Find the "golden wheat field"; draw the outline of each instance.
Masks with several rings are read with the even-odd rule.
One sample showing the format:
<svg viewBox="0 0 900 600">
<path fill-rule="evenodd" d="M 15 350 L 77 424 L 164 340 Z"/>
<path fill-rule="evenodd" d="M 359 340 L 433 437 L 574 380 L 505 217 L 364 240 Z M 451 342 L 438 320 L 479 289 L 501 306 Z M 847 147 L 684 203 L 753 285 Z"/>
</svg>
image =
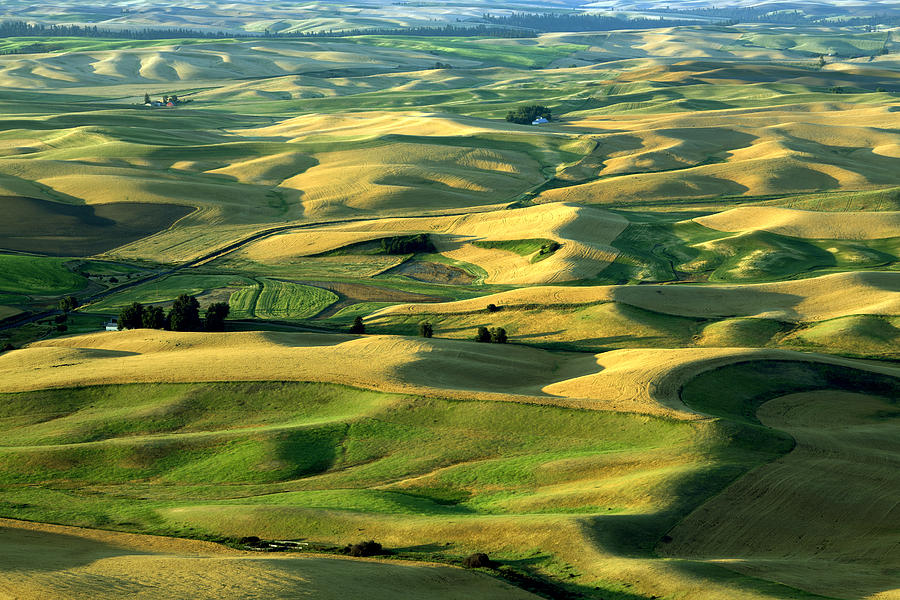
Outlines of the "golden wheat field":
<svg viewBox="0 0 900 600">
<path fill-rule="evenodd" d="M 0 10 L 0 322 L 0 598 L 376 598 L 612 600 L 892 600 L 900 598 L 898 515 L 900 440 L 900 38 L 895 1 L 709 5 L 691 0 L 660 7 L 617 0 L 583 7 L 518 3 L 221 4 L 35 5 L 13 0 Z"/>
</svg>

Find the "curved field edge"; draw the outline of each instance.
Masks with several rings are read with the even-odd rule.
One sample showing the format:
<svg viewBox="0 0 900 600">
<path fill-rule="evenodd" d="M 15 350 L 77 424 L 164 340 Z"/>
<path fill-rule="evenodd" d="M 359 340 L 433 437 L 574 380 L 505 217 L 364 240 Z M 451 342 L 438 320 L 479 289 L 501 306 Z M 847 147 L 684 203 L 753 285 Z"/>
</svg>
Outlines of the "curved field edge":
<svg viewBox="0 0 900 600">
<path fill-rule="evenodd" d="M 73 462 L 64 453 L 101 450 L 102 464 L 129 468 L 138 447 L 151 442 L 164 468 L 129 483 L 132 496 L 143 498 L 166 483 L 151 511 L 119 498 L 99 512 L 95 493 L 76 499 L 70 485 L 42 487 L 47 504 L 78 506 L 90 525 L 128 527 L 142 521 L 180 535 L 215 534 L 291 537 L 290 532 L 305 531 L 312 537 L 342 543 L 360 527 L 386 541 L 402 546 L 448 540 L 456 551 L 487 550 L 506 560 L 521 560 L 527 553 L 514 541 L 498 542 L 499 536 L 484 535 L 498 526 L 516 532 L 516 539 L 543 540 L 529 551 L 545 558 L 533 562 L 535 570 L 550 577 L 563 578 L 575 567 L 577 584 L 615 581 L 624 559 L 657 574 L 646 593 L 660 591 L 659 568 L 684 583 L 687 562 L 659 565 L 651 550 L 667 530 L 699 503 L 757 465 L 776 459 L 793 446 L 789 438 L 736 417 L 687 423 L 633 414 L 499 403 L 388 396 L 333 386 L 273 383 L 213 384 L 216 412 L 227 414 L 228 396 L 222 386 L 245 386 L 235 397 L 247 398 L 247 385 L 266 396 L 282 396 L 298 407 L 296 394 L 267 391 L 265 386 L 311 386 L 325 396 L 326 412 L 295 417 L 289 425 L 262 421 L 258 426 L 232 431 L 220 414 L 218 427 L 204 415 L 205 430 L 181 432 L 171 421 L 190 417 L 177 393 L 149 394 L 147 385 L 80 389 L 81 395 L 107 389 L 105 401 L 114 405 L 98 413 L 96 397 L 82 398 L 95 408 L 83 413 L 75 394 L 60 390 L 9 395 L 21 398 L 44 394 L 39 406 L 48 406 L 47 394 L 69 398 L 78 410 L 49 425 L 34 423 L 38 429 L 69 430 L 77 438 L 44 440 L 55 449 L 35 447 L 43 434 L 31 427 L 32 438 L 21 440 L 19 451 L 34 452 L 57 469 Z M 162 432 L 114 429 L 104 415 L 118 414 L 119 428 L 124 427 L 119 391 L 132 387 L 151 405 L 138 412 L 170 418 Z M 418 446 L 412 428 L 433 444 L 437 438 L 439 454 L 466 444 L 447 440 L 448 432 L 479 440 L 499 454 L 492 457 L 453 457 L 461 463 L 427 467 L 429 442 Z M 344 466 L 333 473 L 315 458 L 302 438 L 316 439 L 315 447 L 376 448 L 373 462 Z M 80 473 L 88 488 L 124 491 L 116 482 L 122 474 L 92 473 L 88 467 Z M 356 410 L 375 411 L 362 419 L 333 411 L 339 396 L 362 394 L 369 400 L 352 402 Z M 26 485 L 8 496 L 18 511 L 44 510 L 26 499 Z M 197 504 L 184 501 L 226 484 L 241 497 L 230 498 L 214 493 Z M 376 423 L 405 426 L 381 436 L 360 423 L 371 417 Z M 580 533 L 561 548 L 549 531 L 561 527 Z M 190 457 L 187 461 L 164 462 L 166 446 Z M 495 447 L 488 436 L 493 430 L 506 444 L 525 443 L 526 448 Z M 298 452 L 312 461 L 292 468 L 284 458 Z M 420 467 L 396 481 L 397 466 L 411 462 Z M 213 442 L 225 452 L 201 452 L 190 444 Z M 703 387 L 698 387 L 684 399 L 693 405 L 703 402 Z M 387 438 L 403 445 L 394 455 L 384 453 Z M 539 447 L 549 439 L 564 443 L 563 451 Z M 360 476 L 368 484 L 349 492 L 346 485 Z M 539 432 L 531 426 L 523 443 L 521 423 L 541 423 Z M 356 427 L 365 432 L 363 445 L 348 433 Z M 763 390 L 761 397 L 786 391 L 776 385 Z M 573 421 L 598 420 L 597 424 L 573 428 Z M 727 577 L 708 575 L 718 590 Z M 597 552 L 610 562 L 608 568 L 597 567 Z M 239 464 L 242 481 L 227 481 Z M 695 379 L 715 378 L 718 371 L 712 368 Z M 254 474 L 246 467 L 256 461 L 265 466 Z M 253 437 L 252 445 L 240 447 L 241 435 Z M 384 412 L 402 416 L 402 424 L 386 418 Z M 783 591 L 754 597 L 792 597 Z M 379 473 L 391 472 L 392 481 L 379 481 Z M 203 391 L 188 396 L 202 405 Z M 771 361 L 744 362 L 740 365 L 775 364 Z M 639 443 L 652 437 L 655 449 Z M 673 462 L 671 447 L 681 448 Z M 259 486 L 280 486 L 263 493 Z M 162 442 L 174 435 L 180 443 Z M 479 435 L 470 430 L 473 418 Z M 129 515 L 109 518 L 123 510 Z M 616 443 L 616 429 L 624 432 Z M 754 589 L 745 580 L 741 588 Z M 510 416 L 521 410 L 531 414 Z"/>
<path fill-rule="evenodd" d="M 687 405 L 724 419 L 789 435 L 794 447 L 782 457 L 754 469 L 705 502 L 671 530 L 656 547 L 663 556 L 704 560 L 744 574 L 774 580 L 816 594 L 839 598 L 896 598 L 895 574 L 899 565 L 892 551 L 897 533 L 894 498 L 900 493 L 898 429 L 900 377 L 856 370 L 842 365 L 780 361 L 756 361 L 731 364 L 702 373 L 684 385 L 681 392 Z"/>
</svg>

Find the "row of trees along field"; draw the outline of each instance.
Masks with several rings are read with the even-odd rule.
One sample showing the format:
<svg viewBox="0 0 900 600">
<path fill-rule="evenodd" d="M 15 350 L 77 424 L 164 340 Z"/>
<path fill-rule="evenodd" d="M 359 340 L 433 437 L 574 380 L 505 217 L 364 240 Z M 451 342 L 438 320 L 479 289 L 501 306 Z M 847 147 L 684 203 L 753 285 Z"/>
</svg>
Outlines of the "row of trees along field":
<svg viewBox="0 0 900 600">
<path fill-rule="evenodd" d="M 489 343 L 507 343 L 508 339 L 506 330 L 503 327 L 490 329 L 482 326 L 477 329 L 474 340 L 478 342 Z M 361 316 L 356 316 L 349 330 L 350 333 L 359 335 L 365 334 L 366 330 L 365 325 Z M 428 321 L 419 323 L 418 332 L 421 337 L 429 338 L 433 338 L 433 325 Z"/>
<path fill-rule="evenodd" d="M 208 306 L 204 318 L 200 317 L 200 307 L 196 297 L 182 293 L 174 302 L 168 313 L 164 313 L 163 308 L 156 306 L 144 306 L 136 301 L 120 310 L 118 321 L 119 329 L 136 329 L 141 328 L 164 329 L 174 331 L 224 331 L 225 320 L 230 311 L 230 306 L 224 302 L 213 303 Z"/>
</svg>

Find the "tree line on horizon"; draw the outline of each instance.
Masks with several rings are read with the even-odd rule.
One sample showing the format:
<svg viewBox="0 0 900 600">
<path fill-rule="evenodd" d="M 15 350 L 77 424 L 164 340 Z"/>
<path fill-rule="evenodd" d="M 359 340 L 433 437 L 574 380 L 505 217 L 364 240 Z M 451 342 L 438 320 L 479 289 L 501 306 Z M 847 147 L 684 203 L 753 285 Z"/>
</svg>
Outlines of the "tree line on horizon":
<svg viewBox="0 0 900 600">
<path fill-rule="evenodd" d="M 487 24 L 468 26 L 454 25 L 413 27 L 407 28 L 376 28 L 286 32 L 245 33 L 175 28 L 108 29 L 93 26 L 67 25 L 48 25 L 23 21 L 0 21 L 0 38 L 23 37 L 75 37 L 134 40 L 187 39 L 256 39 L 265 38 L 294 39 L 344 37 L 368 35 L 395 36 L 443 36 L 466 37 L 521 38 L 536 37 L 535 31 L 515 29 Z"/>
<path fill-rule="evenodd" d="M 827 17 L 811 16 L 799 10 L 785 11 L 773 11 L 764 7 L 715 7 L 717 8 L 655 9 L 660 18 L 638 17 L 620 17 L 611 15 L 591 13 L 553 13 L 519 12 L 498 16 L 484 13 L 482 20 L 495 25 L 532 30 L 538 32 L 605 31 L 639 29 L 652 29 L 682 26 L 700 26 L 704 25 L 731 26 L 743 23 L 768 23 L 782 25 L 834 25 Z M 843 18 L 839 26 L 853 26 L 900 25 L 900 16 L 885 14 Z"/>
</svg>

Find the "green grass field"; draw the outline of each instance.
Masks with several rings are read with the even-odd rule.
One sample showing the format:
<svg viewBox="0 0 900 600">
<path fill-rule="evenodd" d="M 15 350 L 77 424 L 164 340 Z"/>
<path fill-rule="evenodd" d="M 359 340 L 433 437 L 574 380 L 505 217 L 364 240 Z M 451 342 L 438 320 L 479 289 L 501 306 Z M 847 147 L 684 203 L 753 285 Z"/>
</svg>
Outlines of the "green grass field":
<svg viewBox="0 0 900 600">
<path fill-rule="evenodd" d="M 90 306 L 91 312 L 116 313 L 122 308 L 134 302 L 140 302 L 144 304 L 169 303 L 182 294 L 197 295 L 222 288 L 239 288 L 253 285 L 251 280 L 244 277 L 228 275 L 173 275 L 138 286 L 112 295 Z"/>
<path fill-rule="evenodd" d="M 87 279 L 67 268 L 68 260 L 60 258 L 51 258 L 16 255 L 0 254 L 0 297 L 21 296 L 53 296 L 81 290 L 88 284 Z"/>
<path fill-rule="evenodd" d="M 483 518 L 510 518 L 516 515 L 590 515 L 617 523 L 616 546 L 644 553 L 676 518 L 750 467 L 778 455 L 781 441 L 761 452 L 752 443 L 771 439 L 763 432 L 710 423 L 685 423 L 643 416 L 502 403 L 448 401 L 376 393 L 332 385 L 292 383 L 247 383 L 241 384 L 147 385 L 108 386 L 4 395 L 0 417 L 5 439 L 0 479 L 4 494 L 0 514 L 18 518 L 191 536 L 233 534 L 232 527 L 213 524 L 239 508 L 246 515 L 262 516 L 275 509 L 307 520 L 307 536 L 335 544 L 357 534 L 346 529 L 347 519 L 389 523 L 408 516 L 424 526 L 415 537 L 423 544 L 448 541 L 447 557 L 475 548 L 464 523 Z M 519 544 L 513 535 L 494 549 L 510 559 L 541 548 Z M 246 534 L 293 537 L 289 519 Z M 610 468 L 631 482 L 626 490 L 601 475 Z M 628 522 L 643 523 L 639 537 L 629 532 Z M 202 507 L 208 517 L 193 523 L 194 508 Z M 548 553 L 537 563 L 551 569 L 554 560 Z M 660 470 L 657 463 L 664 453 L 672 468 Z M 464 519 L 457 534 L 452 523 Z"/>
<path fill-rule="evenodd" d="M 232 294 L 229 301 L 232 306 L 231 317 L 256 317 L 264 319 L 306 319 L 314 316 L 338 300 L 338 296 L 327 290 L 315 287 L 269 279 L 261 279 L 261 285 L 249 286 Z"/>
</svg>

